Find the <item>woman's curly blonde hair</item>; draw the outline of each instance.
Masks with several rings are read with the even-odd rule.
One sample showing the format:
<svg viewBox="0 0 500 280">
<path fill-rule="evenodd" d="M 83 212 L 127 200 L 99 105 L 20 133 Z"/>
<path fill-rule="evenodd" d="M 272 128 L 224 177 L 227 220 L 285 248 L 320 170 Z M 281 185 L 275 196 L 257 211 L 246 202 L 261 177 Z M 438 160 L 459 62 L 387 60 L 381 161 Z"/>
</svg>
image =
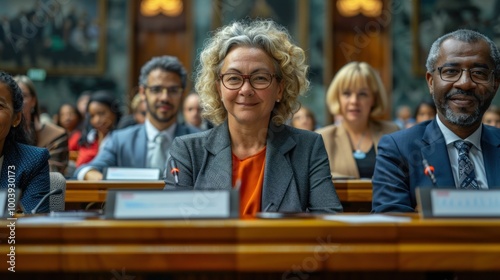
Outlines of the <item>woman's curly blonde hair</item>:
<svg viewBox="0 0 500 280">
<path fill-rule="evenodd" d="M 283 124 L 299 106 L 298 96 L 306 93 L 310 83 L 307 77 L 308 67 L 304 51 L 293 43 L 291 37 L 286 29 L 271 20 L 256 20 L 252 21 L 240 20 L 216 30 L 213 36 L 206 41 L 204 49 L 200 55 L 200 63 L 197 70 L 196 85 L 196 90 L 199 94 L 204 117 L 217 126 L 226 120 L 227 112 L 217 91 L 217 85 L 221 69 L 226 56 L 232 48 L 238 46 L 253 47 L 261 49 L 274 59 L 277 77 L 277 81 L 282 82 L 284 86 L 283 96 L 280 102 L 275 103 L 272 115 L 273 124 L 279 125 Z"/>
</svg>

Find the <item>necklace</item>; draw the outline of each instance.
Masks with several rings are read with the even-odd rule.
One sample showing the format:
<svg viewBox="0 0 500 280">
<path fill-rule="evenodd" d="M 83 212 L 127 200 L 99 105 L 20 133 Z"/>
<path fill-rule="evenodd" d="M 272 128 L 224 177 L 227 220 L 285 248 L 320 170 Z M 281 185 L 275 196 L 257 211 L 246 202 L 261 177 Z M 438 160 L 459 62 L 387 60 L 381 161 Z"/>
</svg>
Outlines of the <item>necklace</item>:
<svg viewBox="0 0 500 280">
<path fill-rule="evenodd" d="M 365 136 L 366 132 L 366 130 L 362 135 L 362 136 L 358 142 L 356 149 L 353 153 L 353 157 L 356 159 L 364 159 L 366 157 L 366 153 L 363 152 L 360 148 L 362 142 Z"/>
</svg>

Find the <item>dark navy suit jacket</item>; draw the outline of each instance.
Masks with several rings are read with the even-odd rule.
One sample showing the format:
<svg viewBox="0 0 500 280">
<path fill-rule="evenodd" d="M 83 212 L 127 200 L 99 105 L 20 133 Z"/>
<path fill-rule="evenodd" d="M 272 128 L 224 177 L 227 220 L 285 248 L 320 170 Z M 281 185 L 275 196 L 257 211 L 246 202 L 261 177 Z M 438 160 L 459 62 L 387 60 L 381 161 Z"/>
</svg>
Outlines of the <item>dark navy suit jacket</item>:
<svg viewBox="0 0 500 280">
<path fill-rule="evenodd" d="M 1 170 L 0 183 L 0 188 L 8 188 L 10 183 L 14 184 L 16 188 L 20 188 L 22 190 L 20 202 L 26 212 L 30 212 L 39 203 L 40 199 L 50 191 L 50 180 L 48 159 L 50 158 L 48 149 L 16 143 L 5 144 L 4 149 L 4 158 Z M 49 198 L 38 209 L 37 213 L 49 213 Z"/>
<path fill-rule="evenodd" d="M 416 205 L 415 187 L 433 187 L 431 180 L 424 173 L 424 168 L 422 162 L 424 158 L 435 168 L 436 188 L 456 188 L 444 137 L 436 121 L 432 120 L 417 125 L 385 136 L 379 141 L 378 152 L 372 184 L 373 184 L 372 212 L 414 212 Z M 483 125 L 481 143 L 487 182 L 489 188 L 500 188 L 500 129 L 489 126 Z"/>
</svg>

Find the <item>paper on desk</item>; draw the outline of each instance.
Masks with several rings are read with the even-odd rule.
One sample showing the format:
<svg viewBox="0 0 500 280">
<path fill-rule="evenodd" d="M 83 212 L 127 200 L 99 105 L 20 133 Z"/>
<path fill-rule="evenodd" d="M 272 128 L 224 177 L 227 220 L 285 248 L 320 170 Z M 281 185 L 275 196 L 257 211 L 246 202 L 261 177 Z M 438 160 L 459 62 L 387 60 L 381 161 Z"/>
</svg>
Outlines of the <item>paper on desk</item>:
<svg viewBox="0 0 500 280">
<path fill-rule="evenodd" d="M 379 214 L 364 214 L 362 215 L 327 215 L 322 218 L 326 220 L 343 222 L 348 223 L 392 223 L 411 222 L 411 217 L 392 216 Z"/>
<path fill-rule="evenodd" d="M 40 216 L 35 216 L 31 217 L 24 217 L 18 218 L 17 223 L 18 224 L 57 224 L 66 223 L 79 222 L 85 220 L 85 217 L 60 217 Z"/>
</svg>

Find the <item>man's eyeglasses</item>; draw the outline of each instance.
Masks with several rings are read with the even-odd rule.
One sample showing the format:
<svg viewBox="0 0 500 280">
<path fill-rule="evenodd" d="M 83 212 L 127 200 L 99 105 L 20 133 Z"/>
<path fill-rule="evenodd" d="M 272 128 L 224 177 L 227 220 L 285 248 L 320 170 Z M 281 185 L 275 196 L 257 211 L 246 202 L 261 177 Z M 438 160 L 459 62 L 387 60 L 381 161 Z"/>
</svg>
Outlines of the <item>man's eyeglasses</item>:
<svg viewBox="0 0 500 280">
<path fill-rule="evenodd" d="M 459 67 L 446 66 L 444 67 L 439 67 L 437 68 L 439 72 L 440 76 L 443 81 L 452 82 L 457 82 L 461 77 L 463 72 L 465 71 L 469 72 L 470 77 L 472 81 L 478 84 L 488 84 L 491 80 L 492 75 L 493 77 L 494 70 L 490 70 L 483 68 L 479 68 L 463 69 Z"/>
<path fill-rule="evenodd" d="M 251 86 L 255 89 L 266 89 L 271 85 L 273 77 L 277 77 L 277 75 L 268 73 L 255 73 L 250 75 L 246 75 L 235 73 L 227 73 L 219 76 L 222 83 L 227 89 L 234 90 L 240 89 L 243 85 L 245 80 L 248 79 Z"/>
<path fill-rule="evenodd" d="M 167 87 L 159 85 L 155 86 L 144 86 L 146 90 L 155 95 L 161 94 L 165 92 L 172 96 L 180 96 L 183 92 L 183 88 L 176 86 Z"/>
</svg>

